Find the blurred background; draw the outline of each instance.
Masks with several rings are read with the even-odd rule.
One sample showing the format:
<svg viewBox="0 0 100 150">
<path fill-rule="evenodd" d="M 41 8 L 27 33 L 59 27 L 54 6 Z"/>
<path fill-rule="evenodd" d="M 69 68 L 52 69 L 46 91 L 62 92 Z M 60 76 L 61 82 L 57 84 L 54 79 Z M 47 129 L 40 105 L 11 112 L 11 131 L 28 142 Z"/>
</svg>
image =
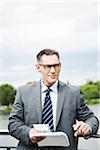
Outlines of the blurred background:
<svg viewBox="0 0 100 150">
<path fill-rule="evenodd" d="M 100 118 L 99 107 L 100 109 L 100 92 L 99 63 L 100 53 L 99 34 L 100 32 L 98 19 L 99 19 L 100 6 L 98 1 L 92 0 L 83 1 L 79 0 L 77 1 L 75 0 L 66 1 L 54 0 L 48 1 L 22 0 L 0 0 L 0 63 L 0 128 L 7 128 L 8 121 L 8 117 L 14 100 L 17 88 L 22 85 L 34 81 L 39 80 L 40 76 L 35 70 L 36 56 L 39 51 L 46 48 L 49 48 L 57 50 L 60 53 L 61 59 L 62 68 L 60 76 L 60 80 L 67 82 L 71 84 L 80 86 L 82 89 L 84 97 L 86 102 L 96 115 Z M 97 149 L 94 150 L 99 150 L 99 147 L 97 143 Z"/>
</svg>

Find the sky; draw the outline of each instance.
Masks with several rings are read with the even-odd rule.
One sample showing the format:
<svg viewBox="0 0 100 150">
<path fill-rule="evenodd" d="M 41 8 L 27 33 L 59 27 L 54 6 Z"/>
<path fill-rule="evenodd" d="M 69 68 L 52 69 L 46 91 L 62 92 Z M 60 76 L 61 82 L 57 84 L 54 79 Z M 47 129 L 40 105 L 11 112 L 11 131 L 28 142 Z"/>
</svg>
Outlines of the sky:
<svg viewBox="0 0 100 150">
<path fill-rule="evenodd" d="M 57 0 L 53 1 L 53 0 L 49 1 L 49 0 L 45 1 L 41 0 L 42 1 L 23 0 L 17 1 L 19 0 L 0 0 L 0 45 L 0 84 L 4 84 L 7 83 L 12 85 L 16 88 L 31 81 L 36 81 L 40 79 L 40 75 L 35 71 L 36 56 L 39 51 L 48 48 L 57 50 L 60 54 L 61 58 L 62 69 L 60 75 L 60 80 L 67 82 L 67 81 L 71 84 L 76 85 L 80 85 L 85 83 L 89 80 L 93 80 L 95 81 L 99 80 L 99 44 L 99 31 L 100 33 L 98 22 L 99 15 L 98 10 L 98 3 L 94 0 L 90 0 L 84 1 L 80 0 L 76 1 L 76 0 L 65 1 Z"/>
</svg>

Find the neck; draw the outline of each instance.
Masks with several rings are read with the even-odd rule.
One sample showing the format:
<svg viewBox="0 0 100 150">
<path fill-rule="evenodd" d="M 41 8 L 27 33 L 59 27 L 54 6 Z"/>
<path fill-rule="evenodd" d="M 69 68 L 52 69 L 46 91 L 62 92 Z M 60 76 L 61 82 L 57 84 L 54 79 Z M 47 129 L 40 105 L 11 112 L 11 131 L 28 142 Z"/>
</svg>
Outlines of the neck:
<svg viewBox="0 0 100 150">
<path fill-rule="evenodd" d="M 47 83 L 43 81 L 42 81 L 45 86 L 49 88 L 56 82 L 52 83 L 47 82 L 49 83 Z"/>
</svg>

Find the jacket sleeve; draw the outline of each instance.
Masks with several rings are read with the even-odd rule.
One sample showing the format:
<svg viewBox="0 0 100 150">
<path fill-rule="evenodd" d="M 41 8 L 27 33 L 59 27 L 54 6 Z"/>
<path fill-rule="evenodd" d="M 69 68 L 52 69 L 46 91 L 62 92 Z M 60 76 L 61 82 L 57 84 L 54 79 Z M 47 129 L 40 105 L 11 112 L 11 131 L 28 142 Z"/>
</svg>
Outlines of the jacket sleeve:
<svg viewBox="0 0 100 150">
<path fill-rule="evenodd" d="M 98 119 L 94 114 L 85 103 L 84 100 L 82 93 L 79 88 L 78 90 L 78 96 L 77 100 L 78 98 L 77 105 L 77 118 L 79 121 L 83 121 L 87 123 L 89 126 L 90 124 L 90 126 L 92 129 L 92 133 L 90 134 L 95 134 L 97 132 L 99 125 L 99 120 Z"/>
<path fill-rule="evenodd" d="M 10 134 L 16 138 L 17 139 L 24 143 L 24 144 L 29 145 L 30 143 L 28 135 L 30 128 L 30 126 L 29 128 L 26 124 L 25 126 L 24 117 L 24 107 L 21 96 L 20 87 L 17 91 L 16 97 L 14 102 L 12 110 L 10 114 L 9 121 L 8 129 Z"/>
</svg>

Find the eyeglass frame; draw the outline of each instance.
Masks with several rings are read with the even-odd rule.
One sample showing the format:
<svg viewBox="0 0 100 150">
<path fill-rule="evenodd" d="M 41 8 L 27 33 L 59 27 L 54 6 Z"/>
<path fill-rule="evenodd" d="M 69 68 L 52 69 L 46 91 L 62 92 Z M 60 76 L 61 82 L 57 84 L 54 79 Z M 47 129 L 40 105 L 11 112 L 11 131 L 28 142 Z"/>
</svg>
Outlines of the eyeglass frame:
<svg viewBox="0 0 100 150">
<path fill-rule="evenodd" d="M 59 63 L 53 64 L 40 64 L 39 62 L 39 65 L 43 66 L 44 69 L 49 71 L 50 69 L 51 71 L 52 66 L 56 71 L 61 65 L 60 61 Z"/>
</svg>

